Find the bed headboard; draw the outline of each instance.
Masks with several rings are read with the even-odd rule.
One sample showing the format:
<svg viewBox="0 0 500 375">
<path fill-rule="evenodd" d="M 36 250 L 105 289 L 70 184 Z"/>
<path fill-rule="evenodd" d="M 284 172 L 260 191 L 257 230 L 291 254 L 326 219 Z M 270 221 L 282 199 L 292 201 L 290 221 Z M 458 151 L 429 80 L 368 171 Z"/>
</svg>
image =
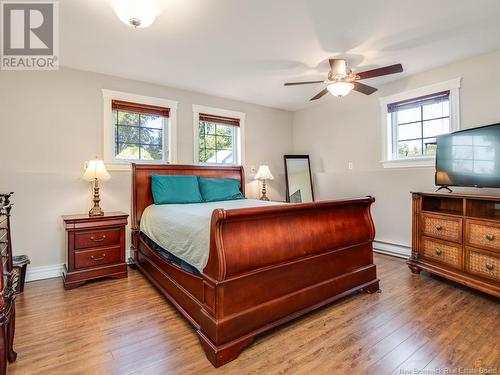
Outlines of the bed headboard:
<svg viewBox="0 0 500 375">
<path fill-rule="evenodd" d="M 158 165 L 148 164 L 138 164 L 132 163 L 132 229 L 138 229 L 142 213 L 147 206 L 153 204 L 153 199 L 151 189 L 151 174 L 178 175 L 193 175 L 210 178 L 231 178 L 240 181 L 241 188 L 240 189 L 243 195 L 245 194 L 245 184 L 243 166 L 209 166 L 187 165 L 165 164 Z"/>
</svg>

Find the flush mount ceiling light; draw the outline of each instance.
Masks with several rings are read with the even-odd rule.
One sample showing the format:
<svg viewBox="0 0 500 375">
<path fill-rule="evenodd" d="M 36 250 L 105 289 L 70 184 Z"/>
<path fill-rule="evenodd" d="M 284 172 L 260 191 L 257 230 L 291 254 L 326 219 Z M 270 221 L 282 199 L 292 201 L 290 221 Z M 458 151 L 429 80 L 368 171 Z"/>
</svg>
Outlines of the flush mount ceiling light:
<svg viewBox="0 0 500 375">
<path fill-rule="evenodd" d="M 156 0 L 112 0 L 112 5 L 116 14 L 121 21 L 130 26 L 136 28 L 144 28 L 150 26 L 154 21 L 157 14 L 157 7 Z"/>
</svg>

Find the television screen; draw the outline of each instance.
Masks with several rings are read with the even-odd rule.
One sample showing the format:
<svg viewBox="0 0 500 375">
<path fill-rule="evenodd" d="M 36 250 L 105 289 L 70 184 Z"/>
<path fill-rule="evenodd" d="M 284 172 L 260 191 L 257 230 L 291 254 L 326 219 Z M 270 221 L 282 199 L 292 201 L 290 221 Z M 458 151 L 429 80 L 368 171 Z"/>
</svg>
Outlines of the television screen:
<svg viewBox="0 0 500 375">
<path fill-rule="evenodd" d="M 500 187 L 500 123 L 483 127 L 465 130 L 443 135 L 437 137 L 436 170 L 435 180 L 437 185 L 446 186 Z"/>
</svg>

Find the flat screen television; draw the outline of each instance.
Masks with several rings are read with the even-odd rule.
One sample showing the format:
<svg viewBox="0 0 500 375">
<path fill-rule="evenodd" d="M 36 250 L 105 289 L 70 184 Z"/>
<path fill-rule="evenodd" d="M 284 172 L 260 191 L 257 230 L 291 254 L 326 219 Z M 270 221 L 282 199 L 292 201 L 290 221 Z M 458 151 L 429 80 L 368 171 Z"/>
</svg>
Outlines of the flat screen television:
<svg viewBox="0 0 500 375">
<path fill-rule="evenodd" d="M 500 123 L 491 125 L 460 131 L 438 136 L 437 140 L 436 163 L 435 184 L 442 187 L 455 186 L 500 188 Z"/>
</svg>

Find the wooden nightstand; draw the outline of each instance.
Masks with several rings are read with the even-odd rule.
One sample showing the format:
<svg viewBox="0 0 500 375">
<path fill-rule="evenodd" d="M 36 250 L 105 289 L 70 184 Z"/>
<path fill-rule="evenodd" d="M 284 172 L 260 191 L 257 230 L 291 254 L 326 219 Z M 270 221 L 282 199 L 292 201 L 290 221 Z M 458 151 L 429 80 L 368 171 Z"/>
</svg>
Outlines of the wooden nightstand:
<svg viewBox="0 0 500 375">
<path fill-rule="evenodd" d="M 63 282 L 65 289 L 75 288 L 91 280 L 103 277 L 111 277 L 116 278 L 127 277 L 127 266 L 125 262 L 125 229 L 129 215 L 122 212 L 110 212 L 102 216 L 90 217 L 86 214 L 63 216 L 66 232 L 67 255 L 66 268 L 63 274 Z"/>
</svg>

